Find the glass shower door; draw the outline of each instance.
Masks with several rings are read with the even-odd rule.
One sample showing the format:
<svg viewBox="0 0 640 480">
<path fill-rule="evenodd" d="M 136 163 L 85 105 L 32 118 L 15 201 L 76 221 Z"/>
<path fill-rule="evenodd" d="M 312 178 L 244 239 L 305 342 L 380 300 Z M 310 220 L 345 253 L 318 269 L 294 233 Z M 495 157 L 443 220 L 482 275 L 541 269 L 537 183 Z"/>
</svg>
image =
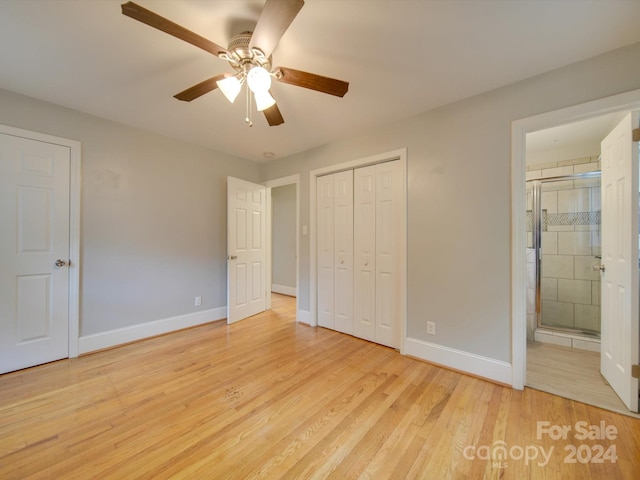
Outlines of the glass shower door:
<svg viewBox="0 0 640 480">
<path fill-rule="evenodd" d="M 537 297 L 538 327 L 599 336 L 600 332 L 600 261 L 601 233 L 600 178 L 600 172 L 539 180 L 535 186 L 536 207 L 534 213 L 537 230 L 534 236 L 538 254 Z"/>
</svg>

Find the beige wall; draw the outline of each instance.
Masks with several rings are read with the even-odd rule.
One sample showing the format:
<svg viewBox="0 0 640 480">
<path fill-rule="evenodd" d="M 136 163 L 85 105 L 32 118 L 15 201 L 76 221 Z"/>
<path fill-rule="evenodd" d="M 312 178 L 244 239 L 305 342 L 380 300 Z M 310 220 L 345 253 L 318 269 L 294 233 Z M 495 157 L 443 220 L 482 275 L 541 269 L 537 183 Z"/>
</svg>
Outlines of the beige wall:
<svg viewBox="0 0 640 480">
<path fill-rule="evenodd" d="M 511 123 L 515 120 L 627 91 L 640 88 L 640 43 L 434 110 L 406 120 L 367 131 L 353 137 L 267 164 L 261 168 L 264 180 L 300 173 L 301 225 L 309 225 L 309 170 L 408 147 L 408 336 L 506 362 L 511 361 L 510 274 L 510 171 Z M 300 235 L 299 309 L 309 310 L 309 235 Z M 426 336 L 426 320 L 437 322 L 437 336 Z"/>
<path fill-rule="evenodd" d="M 226 176 L 231 175 L 253 181 L 259 181 L 259 167 L 255 163 L 190 145 L 75 111 L 0 90 L 0 123 L 7 125 L 80 141 L 82 145 L 81 254 L 81 297 L 80 332 L 84 336 L 213 308 L 226 306 Z M 194 298 L 202 295 L 202 306 L 194 307 Z"/>
</svg>

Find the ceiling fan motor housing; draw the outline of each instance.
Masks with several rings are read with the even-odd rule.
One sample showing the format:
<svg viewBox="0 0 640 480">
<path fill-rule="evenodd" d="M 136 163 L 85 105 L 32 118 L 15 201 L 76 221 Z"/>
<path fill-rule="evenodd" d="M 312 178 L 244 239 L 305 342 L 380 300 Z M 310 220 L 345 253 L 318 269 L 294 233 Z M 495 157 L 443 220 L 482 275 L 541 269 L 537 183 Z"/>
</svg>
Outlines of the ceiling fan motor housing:
<svg viewBox="0 0 640 480">
<path fill-rule="evenodd" d="M 270 72 L 272 65 L 272 56 L 265 57 L 262 51 L 256 48 L 251 49 L 249 45 L 253 32 L 246 31 L 234 36 L 231 40 L 229 44 L 227 53 L 220 55 L 223 59 L 227 60 L 231 66 L 237 71 L 247 70 L 247 66 L 259 66 L 264 68 Z"/>
</svg>

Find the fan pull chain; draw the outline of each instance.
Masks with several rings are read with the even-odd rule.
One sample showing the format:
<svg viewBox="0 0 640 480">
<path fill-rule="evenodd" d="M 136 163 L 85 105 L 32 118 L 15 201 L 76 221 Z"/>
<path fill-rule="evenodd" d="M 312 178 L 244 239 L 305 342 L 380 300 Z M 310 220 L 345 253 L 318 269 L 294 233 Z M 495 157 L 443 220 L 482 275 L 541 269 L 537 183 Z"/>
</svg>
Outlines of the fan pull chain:
<svg viewBox="0 0 640 480">
<path fill-rule="evenodd" d="M 245 121 L 248 125 L 250 127 L 254 126 L 253 125 L 252 121 L 251 96 L 251 91 L 247 86 L 246 91 L 246 114 Z"/>
</svg>

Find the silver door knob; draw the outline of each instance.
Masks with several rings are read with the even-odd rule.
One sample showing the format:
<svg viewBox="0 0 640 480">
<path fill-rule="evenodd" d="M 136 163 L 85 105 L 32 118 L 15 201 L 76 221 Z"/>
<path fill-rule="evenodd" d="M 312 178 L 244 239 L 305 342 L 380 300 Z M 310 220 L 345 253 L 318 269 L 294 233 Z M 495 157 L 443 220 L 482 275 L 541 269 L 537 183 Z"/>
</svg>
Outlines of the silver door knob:
<svg viewBox="0 0 640 480">
<path fill-rule="evenodd" d="M 235 255 L 231 255 L 227 257 L 229 261 L 230 260 L 234 260 L 237 259 L 237 256 Z"/>
<path fill-rule="evenodd" d="M 67 263 L 66 261 L 61 259 L 57 259 L 55 262 L 55 266 L 58 267 L 62 267 L 66 265 Z"/>
</svg>

